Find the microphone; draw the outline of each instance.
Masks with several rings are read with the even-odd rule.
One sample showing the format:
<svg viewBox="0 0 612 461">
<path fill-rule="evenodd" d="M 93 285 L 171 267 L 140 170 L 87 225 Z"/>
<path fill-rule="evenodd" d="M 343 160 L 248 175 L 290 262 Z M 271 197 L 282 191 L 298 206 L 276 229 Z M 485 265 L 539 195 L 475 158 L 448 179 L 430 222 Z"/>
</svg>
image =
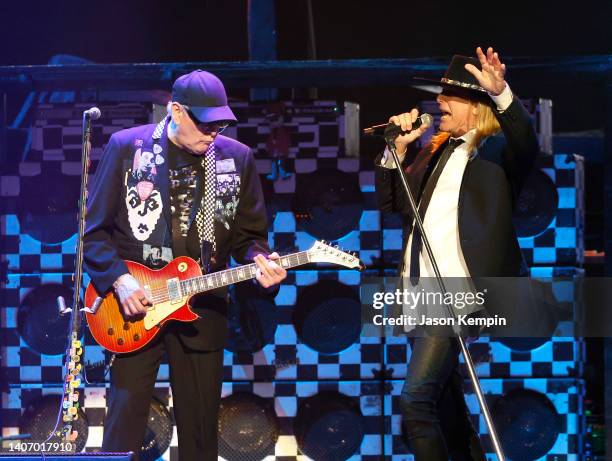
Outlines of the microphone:
<svg viewBox="0 0 612 461">
<path fill-rule="evenodd" d="M 406 134 L 415 129 L 417 129 L 423 125 L 430 126 L 433 124 L 433 117 L 429 114 L 425 113 L 420 115 L 412 125 L 412 129 L 407 131 L 403 131 L 400 126 L 396 125 L 392 122 L 378 125 L 363 129 L 363 134 L 371 136 L 396 137 L 400 135 Z"/>
<path fill-rule="evenodd" d="M 101 116 L 101 112 L 99 108 L 97 107 L 93 107 L 83 112 L 84 117 L 88 118 L 92 120 L 96 120 L 100 118 Z"/>
</svg>

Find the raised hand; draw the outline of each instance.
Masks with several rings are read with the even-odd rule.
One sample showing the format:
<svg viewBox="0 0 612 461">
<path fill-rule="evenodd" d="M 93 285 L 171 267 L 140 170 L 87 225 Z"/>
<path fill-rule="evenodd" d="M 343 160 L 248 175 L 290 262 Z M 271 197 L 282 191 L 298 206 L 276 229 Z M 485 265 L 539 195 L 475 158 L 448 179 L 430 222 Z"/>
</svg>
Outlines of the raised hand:
<svg viewBox="0 0 612 461">
<path fill-rule="evenodd" d="M 506 87 L 506 83 L 504 78 L 506 67 L 500 60 L 498 53 L 494 51 L 492 47 L 488 47 L 486 56 L 480 47 L 477 47 L 476 53 L 481 65 L 482 70 L 478 70 L 473 64 L 465 64 L 465 69 L 473 75 L 478 81 L 481 86 L 490 93 L 494 95 L 500 95 Z"/>
</svg>

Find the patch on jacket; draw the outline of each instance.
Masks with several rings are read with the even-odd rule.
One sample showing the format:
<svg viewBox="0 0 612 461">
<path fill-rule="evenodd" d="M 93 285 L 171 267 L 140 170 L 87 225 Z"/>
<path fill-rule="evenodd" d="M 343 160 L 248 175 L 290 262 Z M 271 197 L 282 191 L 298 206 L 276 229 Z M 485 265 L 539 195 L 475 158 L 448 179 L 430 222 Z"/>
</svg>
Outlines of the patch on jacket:
<svg viewBox="0 0 612 461">
<path fill-rule="evenodd" d="M 163 164 L 165 160 L 159 153 L 150 152 L 140 148 L 136 150 L 133 161 L 132 172 L 132 176 L 138 181 L 144 181 L 154 183 L 157 176 L 157 166 Z"/>
<path fill-rule="evenodd" d="M 241 183 L 240 175 L 236 173 L 228 174 L 217 174 L 216 181 L 215 220 L 222 223 L 226 229 L 230 229 L 230 223 L 234 219 L 238 205 Z"/>
<path fill-rule="evenodd" d="M 231 173 L 236 171 L 235 163 L 233 158 L 228 158 L 230 159 L 217 160 L 216 163 L 216 173 L 218 174 L 227 173 Z"/>
<path fill-rule="evenodd" d="M 146 241 L 152 234 L 162 214 L 163 206 L 161 195 L 156 186 L 158 175 L 158 166 L 165 162 L 164 156 L 160 155 L 161 150 L 156 149 L 154 145 L 152 153 L 150 148 L 142 147 L 135 151 L 131 169 L 127 178 L 125 199 L 130 227 L 135 238 L 140 241 Z"/>
</svg>

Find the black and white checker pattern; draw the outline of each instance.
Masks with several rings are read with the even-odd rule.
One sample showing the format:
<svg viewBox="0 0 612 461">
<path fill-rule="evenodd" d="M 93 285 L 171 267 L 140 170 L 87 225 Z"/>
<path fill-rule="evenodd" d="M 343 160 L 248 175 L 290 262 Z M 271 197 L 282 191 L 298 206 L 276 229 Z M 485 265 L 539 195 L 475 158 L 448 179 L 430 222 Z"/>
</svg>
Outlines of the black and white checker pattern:
<svg viewBox="0 0 612 461">
<path fill-rule="evenodd" d="M 2 379 L 6 384 L 33 383 L 62 383 L 64 378 L 63 373 L 63 355 L 48 355 L 40 354 L 30 347 L 19 334 L 17 327 L 17 323 L 19 307 L 24 298 L 35 289 L 45 284 L 57 284 L 70 287 L 71 274 L 54 273 L 56 274 L 31 275 L 9 274 L 3 291 L 5 304 L 0 311 L 0 356 L 2 360 Z"/>
<path fill-rule="evenodd" d="M 309 457 L 301 454 L 293 429 L 293 422 L 301 402 L 305 399 L 321 392 L 337 392 L 353 399 L 357 402 L 361 411 L 365 429 L 365 433 L 359 450 L 348 459 L 352 461 L 380 461 L 382 454 L 382 446 L 379 431 L 382 426 L 382 401 L 380 383 L 372 381 L 352 382 L 335 382 L 310 382 L 224 383 L 222 390 L 222 398 L 228 397 L 235 392 L 251 393 L 263 398 L 273 400 L 275 412 L 279 423 L 279 436 L 273 451 L 264 460 L 269 461 L 310 461 Z M 4 404 L 2 409 L 3 423 L 2 436 L 18 434 L 20 420 L 24 407 L 42 395 L 62 395 L 62 387 L 47 387 L 40 385 L 24 385 L 12 387 L 1 394 Z M 89 429 L 85 451 L 98 451 L 102 444 L 104 418 L 106 411 L 106 393 L 108 388 L 104 386 L 91 386 L 80 392 L 79 402 L 85 413 Z M 171 410 L 173 406 L 171 392 L 168 386 L 157 384 L 154 395 Z M 175 425 L 170 447 L 160 459 L 166 461 L 178 461 L 178 443 Z"/>
<path fill-rule="evenodd" d="M 289 157 L 298 159 L 311 158 L 332 158 L 344 156 L 344 138 L 345 118 L 342 104 L 334 101 L 316 101 L 305 103 L 286 101 L 284 105 L 284 125 L 290 133 L 291 143 L 289 150 Z M 270 130 L 270 123 L 266 119 L 267 107 L 266 103 L 251 103 L 237 102 L 232 104 L 232 108 L 239 122 L 234 126 L 230 126 L 224 131 L 225 135 L 239 140 L 253 149 L 256 158 L 269 158 L 266 145 Z M 270 166 L 268 164 L 265 173 L 269 173 Z"/>
<path fill-rule="evenodd" d="M 584 381 L 575 379 L 482 379 L 480 382 L 490 409 L 498 397 L 502 396 L 515 389 L 531 390 L 546 396 L 559 414 L 561 431 L 558 435 L 554 445 L 547 454 L 533 461 L 578 461 L 583 459 L 582 442 L 585 432 L 585 422 L 583 409 L 584 389 Z M 390 386 L 390 392 L 384 396 L 385 415 L 386 423 L 390 425 L 390 434 L 385 434 L 385 443 L 386 453 L 391 455 L 390 459 L 394 461 L 413 461 L 414 457 L 409 452 L 402 437 L 400 399 L 403 381 L 391 381 Z M 487 459 L 491 461 L 497 459 L 493 451 L 484 418 L 481 414 L 476 395 L 472 389 L 471 383 L 466 381 L 464 386 L 466 402 L 475 428 L 479 434 L 486 451 Z"/>
<path fill-rule="evenodd" d="M 361 273 L 353 270 L 297 270 L 289 272 L 289 277 L 284 281 L 276 298 L 276 310 L 277 324 L 273 343 L 267 345 L 257 352 L 231 352 L 226 350 L 224 356 L 224 379 L 228 381 L 312 380 L 351 380 L 375 378 L 382 365 L 382 348 L 380 338 L 375 338 L 360 336 L 357 342 L 337 354 L 322 354 L 299 341 L 292 318 L 295 302 L 303 290 L 321 280 L 333 280 L 357 290 L 361 279 Z M 71 274 L 59 273 L 38 274 L 9 274 L 4 293 L 7 304 L 0 312 L 2 323 L 0 343 L 0 355 L 3 359 L 2 373 L 8 383 L 16 384 L 27 382 L 61 383 L 63 379 L 62 370 L 63 356 L 40 354 L 32 349 L 19 334 L 17 328 L 17 315 L 23 299 L 34 289 L 52 283 L 60 284 L 69 290 L 72 285 Z M 90 365 L 107 361 L 108 357 L 84 327 L 84 362 Z M 158 373 L 158 382 L 169 382 L 169 364 L 163 362 Z M 91 374 L 90 380 L 104 379 L 98 366 Z"/>
<path fill-rule="evenodd" d="M 32 384 L 14 385 L 2 393 L 3 406 L 1 411 L 3 424 L 2 431 L 2 436 L 6 436 L 19 434 L 20 428 L 20 423 L 24 408 L 42 396 L 53 395 L 58 395 L 58 405 L 64 388 L 32 383 Z M 107 386 L 89 386 L 79 388 L 79 406 L 83 409 L 88 427 L 88 434 L 85 446 L 85 452 L 100 451 L 102 445 L 104 420 L 106 412 L 106 398 Z M 168 385 L 156 385 L 153 396 L 172 410 L 172 397 Z M 176 426 L 174 426 L 170 448 L 158 459 L 166 461 L 178 460 L 178 443 L 176 431 Z"/>
<path fill-rule="evenodd" d="M 571 336 L 573 332 L 571 324 L 564 324 L 559 327 L 565 336 L 557 334 L 541 345 L 530 350 L 522 351 L 514 350 L 502 342 L 490 337 L 482 337 L 469 346 L 478 376 L 482 378 L 555 377 L 581 376 L 586 357 L 584 339 Z M 562 306 L 567 305 L 568 312 L 573 310 L 573 280 L 584 278 L 584 270 L 570 267 L 531 267 L 531 276 L 553 281 L 553 290 Z M 390 336 L 385 339 L 385 362 L 390 377 L 397 379 L 405 377 L 411 352 L 406 336 Z M 460 364 L 465 362 L 460 355 Z"/>
<path fill-rule="evenodd" d="M 72 274 L 62 273 L 44 273 L 42 274 L 9 274 L 2 290 L 5 303 L 0 310 L 0 355 L 2 365 L 0 372 L 3 381 L 8 384 L 15 385 L 22 383 L 34 383 L 57 384 L 62 383 L 64 378 L 63 371 L 64 358 L 63 354 L 53 355 L 41 354 L 32 348 L 18 332 L 18 316 L 19 308 L 26 296 L 38 288 L 51 284 L 57 284 L 64 287 L 70 293 L 73 287 Z M 103 348 L 96 343 L 84 325 L 83 330 L 84 351 L 83 360 L 86 367 L 91 370 L 89 378 L 93 380 L 102 380 L 103 372 L 99 365 L 107 361 Z M 169 381 L 169 369 L 167 363 L 162 363 L 158 375 L 158 380 Z M 55 315 L 55 312 L 45 311 L 44 315 Z M 93 365 L 97 365 L 94 370 Z"/>
<path fill-rule="evenodd" d="M 57 104 L 39 104 L 35 109 L 35 116 L 31 130 L 31 145 L 26 157 L 22 159 L 21 152 L 9 153 L 9 160 L 5 162 L 0 180 L 0 229 L 3 236 L 3 260 L 8 264 L 7 271 L 19 273 L 34 273 L 42 271 L 66 272 L 74 270 L 74 256 L 76 249 L 76 237 L 77 225 L 76 214 L 78 197 L 74 196 L 74 207 L 75 213 L 73 223 L 75 233 L 62 242 L 54 244 L 42 242 L 24 232 L 23 227 L 19 222 L 17 210 L 19 203 L 18 199 L 23 190 L 26 178 L 30 179 L 46 172 L 57 176 L 57 186 L 62 188 L 62 176 L 80 181 L 81 169 L 82 112 L 89 108 L 92 104 L 55 103 Z M 99 120 L 92 122 L 92 140 L 91 159 L 93 172 L 112 133 L 123 129 L 151 122 L 152 105 L 144 103 L 103 103 L 99 105 L 103 115 Z M 46 190 L 47 194 L 54 191 Z"/>
<path fill-rule="evenodd" d="M 541 156 L 536 159 L 535 167 L 541 170 L 552 180 L 556 187 L 558 196 L 557 208 L 553 219 L 545 230 L 538 235 L 519 238 L 519 243 L 528 266 L 580 266 L 584 261 L 584 218 L 585 208 L 584 195 L 585 191 L 584 176 L 584 158 L 578 155 L 564 154 L 556 154 L 551 156 Z"/>
<path fill-rule="evenodd" d="M 364 206 L 357 228 L 340 238 L 336 242 L 343 250 L 354 252 L 367 267 L 378 266 L 380 262 L 381 252 L 381 214 L 377 208 L 374 187 L 374 171 L 363 170 L 364 165 L 359 159 L 349 158 L 325 159 L 306 159 L 295 159 L 295 173 L 290 179 L 277 181 L 272 184 L 274 193 L 268 201 L 267 207 L 274 207 L 274 213 L 269 223 L 269 241 L 271 246 L 282 253 L 308 250 L 317 239 L 300 228 L 291 207 L 291 203 L 296 185 L 296 175 L 313 173 L 320 168 L 334 168 L 344 172 L 358 176 L 359 185 L 364 199 Z M 257 168 L 260 173 L 264 173 L 268 161 L 257 160 Z M 269 181 L 262 175 L 263 184 Z"/>
<path fill-rule="evenodd" d="M 213 142 L 206 153 L 205 158 L 202 162 L 202 166 L 205 172 L 205 190 L 195 218 L 199 237 L 201 242 L 206 241 L 212 243 L 212 251 L 216 250 L 216 242 L 214 232 L 214 221 L 215 201 L 214 199 L 216 191 L 216 154 L 215 147 Z"/>
<path fill-rule="evenodd" d="M 374 379 L 382 366 L 382 350 L 380 338 L 360 336 L 358 341 L 337 354 L 323 354 L 300 342 L 292 318 L 296 301 L 304 289 L 322 280 L 333 280 L 357 289 L 361 279 L 361 273 L 351 270 L 293 270 L 282 284 L 275 300 L 277 307 L 277 325 L 273 344 L 268 344 L 256 353 L 239 352 L 234 354 L 227 351 L 224 356 L 224 381 L 319 380 L 347 380 Z"/>
<path fill-rule="evenodd" d="M 583 340 L 570 337 L 553 337 L 538 347 L 525 351 L 515 351 L 502 342 L 488 337 L 482 337 L 470 345 L 469 349 L 475 364 L 476 373 L 481 378 L 494 378 L 537 377 L 543 378 L 575 376 L 580 376 L 584 367 L 585 353 L 585 345 Z M 405 377 L 411 354 L 410 346 L 404 337 L 387 337 L 385 347 L 385 364 L 390 377 L 396 379 Z M 460 362 L 463 368 L 464 360 L 460 355 Z"/>
<path fill-rule="evenodd" d="M 265 398 L 274 398 L 275 409 L 279 421 L 280 433 L 272 459 L 280 461 L 307 461 L 311 459 L 301 454 L 293 431 L 292 422 L 302 401 L 307 398 L 324 391 L 330 391 L 337 392 L 350 397 L 358 401 L 365 423 L 366 431 L 359 452 L 347 459 L 354 461 L 373 461 L 381 459 L 382 452 L 381 439 L 379 432 L 382 412 L 380 390 L 380 383 L 371 381 L 341 382 L 325 382 L 306 381 L 302 382 L 246 383 L 224 384 L 222 394 L 223 398 L 234 392 L 250 392 Z"/>
</svg>

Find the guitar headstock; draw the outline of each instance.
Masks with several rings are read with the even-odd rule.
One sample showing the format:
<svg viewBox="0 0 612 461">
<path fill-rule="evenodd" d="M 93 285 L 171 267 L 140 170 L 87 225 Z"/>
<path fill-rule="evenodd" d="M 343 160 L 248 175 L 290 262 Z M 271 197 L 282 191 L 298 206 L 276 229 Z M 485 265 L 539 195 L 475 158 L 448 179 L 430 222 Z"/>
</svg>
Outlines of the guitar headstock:
<svg viewBox="0 0 612 461">
<path fill-rule="evenodd" d="M 336 264 L 349 268 L 362 270 L 365 266 L 361 262 L 355 255 L 346 252 L 334 246 L 332 246 L 323 241 L 316 241 L 308 251 L 311 262 L 320 262 Z"/>
</svg>

